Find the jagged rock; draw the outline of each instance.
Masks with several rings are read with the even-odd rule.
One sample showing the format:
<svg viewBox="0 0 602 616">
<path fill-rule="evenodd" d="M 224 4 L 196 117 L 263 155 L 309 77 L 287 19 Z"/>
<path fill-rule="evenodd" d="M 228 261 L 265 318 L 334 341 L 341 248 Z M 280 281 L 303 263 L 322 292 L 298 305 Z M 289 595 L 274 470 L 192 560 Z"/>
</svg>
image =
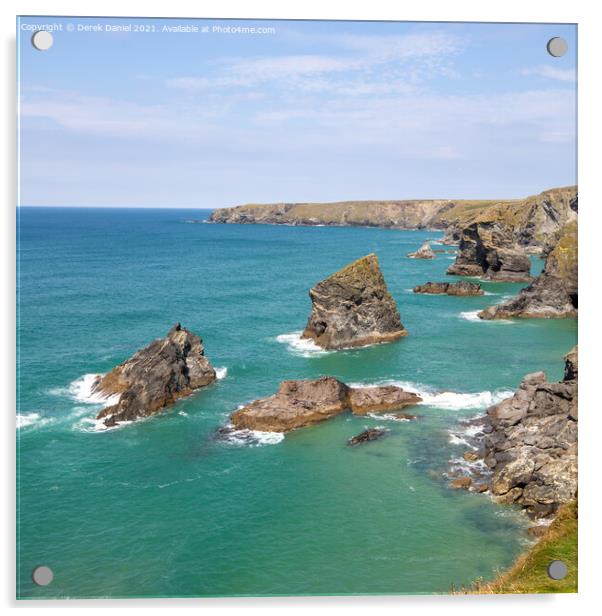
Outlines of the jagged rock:
<svg viewBox="0 0 602 616">
<path fill-rule="evenodd" d="M 365 431 L 353 437 L 348 440 L 348 446 L 354 446 L 382 438 L 383 437 L 388 434 L 389 430 L 378 428 L 372 428 Z"/>
<path fill-rule="evenodd" d="M 476 224 L 465 230 L 460 245 L 460 250 L 455 262 L 449 267 L 446 273 L 452 275 L 480 277 L 486 280 L 501 282 L 526 282 L 531 280 L 530 271 L 530 261 L 527 255 L 517 250 L 497 247 L 490 238 L 484 237 L 484 232 Z"/>
<path fill-rule="evenodd" d="M 378 262 L 376 255 L 370 254 L 348 265 L 328 278 L 320 282 L 310 290 L 312 310 L 302 337 L 314 340 L 317 345 L 327 349 L 340 349 L 393 341 L 408 334 L 403 326 L 395 301 L 389 293 Z"/>
<path fill-rule="evenodd" d="M 413 288 L 413 293 L 428 294 L 445 294 L 455 296 L 479 296 L 484 294 L 480 284 L 467 281 L 459 281 L 454 283 L 442 282 L 428 282 L 423 285 L 419 285 Z"/>
<path fill-rule="evenodd" d="M 113 426 L 124 421 L 129 421 L 154 414 L 184 396 L 215 381 L 216 377 L 215 371 L 204 354 L 204 348 L 200 337 L 181 327 L 178 322 L 169 332 L 165 338 L 156 340 L 138 352 L 104 376 L 99 376 L 93 386 L 93 392 L 107 397 L 120 396 L 117 402 L 101 410 L 97 417 L 104 420 L 104 425 Z"/>
<path fill-rule="evenodd" d="M 500 202 L 486 208 L 477 208 L 472 216 L 463 217 L 464 225 L 459 236 L 459 253 L 454 264 L 448 270 L 449 275 L 476 276 L 498 281 L 525 282 L 529 281 L 529 264 L 525 253 L 547 254 L 556 243 L 566 225 L 576 220 L 578 203 L 576 186 L 549 190 L 523 200 Z M 450 229 L 445 232 L 447 237 Z"/>
<path fill-rule="evenodd" d="M 513 317 L 526 318 L 558 318 L 575 317 L 577 313 L 578 296 L 577 277 L 578 272 L 577 263 L 577 222 L 570 222 L 564 229 L 563 234 L 554 248 L 548 256 L 542 273 L 528 286 L 520 291 L 518 295 L 500 304 L 489 307 L 479 313 L 479 317 L 483 319 L 504 319 Z"/>
<path fill-rule="evenodd" d="M 486 464 L 492 471 L 490 483 L 491 490 L 499 502 L 516 503 L 527 509 L 532 516 L 541 517 L 554 513 L 560 504 L 570 501 L 576 496 L 577 486 L 577 347 L 565 357 L 565 378 L 559 383 L 548 383 L 543 372 L 532 373 L 524 377 L 517 392 L 512 397 L 488 408 L 486 422 L 492 430 L 483 433 L 482 442 Z"/>
<path fill-rule="evenodd" d="M 409 258 L 420 259 L 435 259 L 435 254 L 430 245 L 429 241 L 425 240 L 422 245 L 417 251 L 408 253 L 407 255 Z"/>
<path fill-rule="evenodd" d="M 474 461 L 478 460 L 480 456 L 476 453 L 472 451 L 468 451 L 463 454 L 463 459 L 467 461 Z"/>
<path fill-rule="evenodd" d="M 415 394 L 394 386 L 363 388 L 352 388 L 333 377 L 323 377 L 313 380 L 283 381 L 275 395 L 254 401 L 233 413 L 230 420 L 234 428 L 274 432 L 284 432 L 320 422 L 349 409 L 355 414 L 364 415 L 369 412 L 377 412 L 397 409 L 420 402 L 421 398 Z"/>
<path fill-rule="evenodd" d="M 453 489 L 467 489 L 471 486 L 472 482 L 471 478 L 466 476 L 462 476 L 452 480 L 449 485 Z"/>
</svg>

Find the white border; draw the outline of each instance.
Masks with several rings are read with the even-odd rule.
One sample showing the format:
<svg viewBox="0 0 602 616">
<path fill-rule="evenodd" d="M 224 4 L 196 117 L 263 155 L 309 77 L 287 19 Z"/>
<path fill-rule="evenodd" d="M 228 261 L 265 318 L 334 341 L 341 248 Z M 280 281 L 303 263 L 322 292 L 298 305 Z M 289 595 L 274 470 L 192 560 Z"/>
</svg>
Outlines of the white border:
<svg viewBox="0 0 602 616">
<path fill-rule="evenodd" d="M 240 611 L 254 613 L 308 610 L 345 614 L 377 608 L 384 613 L 397 613 L 401 610 L 420 610 L 423 615 L 443 610 L 447 614 L 465 614 L 474 610 L 495 614 L 509 611 L 552 614 L 596 606 L 600 570 L 600 478 L 597 472 L 602 409 L 596 404 L 596 371 L 601 345 L 598 325 L 600 268 L 596 261 L 602 259 L 602 253 L 594 252 L 600 243 L 602 199 L 598 184 L 600 180 L 600 111 L 602 107 L 600 92 L 600 57 L 598 3 L 589 1 L 507 0 L 497 3 L 472 0 L 426 0 L 404 3 L 381 0 L 334 2 L 307 0 L 292 5 L 266 0 L 196 3 L 173 0 L 166 2 L 136 2 L 131 0 L 77 1 L 5 0 L 0 7 L 2 14 L 3 75 L 2 118 L 5 143 L 1 153 L 5 196 L 2 212 L 2 337 L 4 350 L 0 372 L 0 388 L 5 398 L 2 407 L 5 465 L 2 516 L 6 540 L 3 551 L 2 597 L 6 606 L 27 611 L 43 607 L 111 610 L 116 613 L 129 609 L 177 608 L 200 609 L 206 613 Z M 580 441 L 580 595 L 551 596 L 457 597 L 374 597 L 263 599 L 134 600 L 125 601 L 15 602 L 14 545 L 14 456 L 15 310 L 14 296 L 16 171 L 15 166 L 15 18 L 17 14 L 207 17 L 338 19 L 382 19 L 448 21 L 539 21 L 579 23 L 579 127 L 580 257 L 580 404 L 581 418 Z"/>
</svg>

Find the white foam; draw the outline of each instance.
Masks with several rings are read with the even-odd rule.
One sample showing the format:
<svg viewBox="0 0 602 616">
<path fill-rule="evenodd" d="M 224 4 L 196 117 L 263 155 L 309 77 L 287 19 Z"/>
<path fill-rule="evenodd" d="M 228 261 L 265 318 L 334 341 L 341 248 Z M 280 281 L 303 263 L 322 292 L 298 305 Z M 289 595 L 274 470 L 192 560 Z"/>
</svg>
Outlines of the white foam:
<svg viewBox="0 0 602 616">
<path fill-rule="evenodd" d="M 391 414 L 369 413 L 368 412 L 367 416 L 373 419 L 389 421 L 400 422 L 406 422 L 411 421 L 409 418 L 399 417 L 395 415 Z"/>
<path fill-rule="evenodd" d="M 255 446 L 272 445 L 280 443 L 285 437 L 284 433 L 276 432 L 268 432 L 246 429 L 237 430 L 233 429 L 224 435 L 223 436 L 223 440 L 231 444 L 239 446 L 243 445 L 248 446 Z"/>
<path fill-rule="evenodd" d="M 21 429 L 30 426 L 35 426 L 43 425 L 50 422 L 50 418 L 42 418 L 40 414 L 35 412 L 29 412 L 31 413 L 19 414 L 16 415 L 16 428 Z"/>
<path fill-rule="evenodd" d="M 301 338 L 302 331 L 298 331 L 279 335 L 275 338 L 277 342 L 287 345 L 289 349 L 293 354 L 308 357 L 327 354 L 330 351 L 323 349 L 316 344 L 313 340 L 309 339 Z"/>
<path fill-rule="evenodd" d="M 93 386 L 97 379 L 104 375 L 94 374 L 86 374 L 71 383 L 68 388 L 68 392 L 70 397 L 79 402 L 90 404 L 101 404 L 108 406 L 115 404 L 119 401 L 120 394 L 109 396 L 103 394 L 99 392 L 93 392 Z"/>
<path fill-rule="evenodd" d="M 417 393 L 422 399 L 421 405 L 430 406 L 437 408 L 449 410 L 477 410 L 487 408 L 514 394 L 512 390 L 505 390 L 485 391 L 470 393 L 447 391 L 439 391 L 427 385 L 411 382 L 389 380 L 373 384 L 357 383 L 351 383 L 350 387 L 368 387 L 376 385 L 394 385 L 403 388 L 405 391 Z"/>
<path fill-rule="evenodd" d="M 482 319 L 477 316 L 481 310 L 476 310 L 474 311 L 466 311 L 460 313 L 459 318 L 474 322 L 486 323 L 509 324 L 514 324 L 515 321 L 507 319 Z"/>
<path fill-rule="evenodd" d="M 224 379 L 227 375 L 228 371 L 228 367 L 217 367 L 216 369 L 215 367 L 216 377 L 219 380 Z"/>
</svg>

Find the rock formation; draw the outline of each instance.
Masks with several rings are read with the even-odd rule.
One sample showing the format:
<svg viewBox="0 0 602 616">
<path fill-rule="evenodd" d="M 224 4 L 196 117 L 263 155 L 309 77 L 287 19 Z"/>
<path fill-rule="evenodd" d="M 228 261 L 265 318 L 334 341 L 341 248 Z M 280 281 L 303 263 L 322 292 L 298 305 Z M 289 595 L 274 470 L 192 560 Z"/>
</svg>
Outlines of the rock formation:
<svg viewBox="0 0 602 616">
<path fill-rule="evenodd" d="M 368 429 L 361 433 L 353 437 L 348 440 L 348 446 L 354 446 L 379 439 L 387 435 L 389 431 L 385 429 L 379 428 L 371 428 L 373 429 Z"/>
<path fill-rule="evenodd" d="M 156 340 L 105 375 L 97 377 L 92 391 L 107 397 L 120 396 L 116 403 L 101 410 L 96 418 L 103 419 L 106 426 L 114 426 L 118 423 L 152 415 L 184 396 L 215 381 L 217 374 L 204 354 L 204 348 L 200 337 L 181 327 L 178 322 L 169 332 L 165 338 Z"/>
<path fill-rule="evenodd" d="M 550 190 L 524 200 L 499 203 L 485 208 L 477 209 L 475 214 L 464 218 L 465 225 L 459 235 L 459 252 L 455 262 L 448 270 L 448 274 L 467 276 L 478 276 L 497 281 L 525 282 L 529 280 L 529 262 L 526 253 L 547 254 L 557 242 L 565 226 L 577 218 L 577 187 L 570 187 Z"/>
<path fill-rule="evenodd" d="M 578 298 L 577 237 L 577 222 L 567 224 L 561 237 L 555 247 L 548 255 L 545 266 L 541 274 L 528 286 L 520 291 L 518 295 L 500 304 L 489 307 L 478 314 L 481 319 L 504 319 L 513 317 L 530 318 L 556 318 L 575 317 L 577 313 Z"/>
<path fill-rule="evenodd" d="M 312 310 L 302 337 L 314 340 L 316 344 L 326 349 L 340 349 L 393 341 L 408 334 L 403 326 L 395 301 L 389 293 L 375 254 L 371 254 L 354 262 L 317 284 L 309 292 L 312 303 Z"/>
<path fill-rule="evenodd" d="M 577 387 L 578 373 L 577 346 L 565 356 L 565 374 L 562 382 L 548 383 L 543 371 L 526 375 L 515 395 L 488 409 L 484 430 L 484 462 L 491 470 L 490 490 L 499 502 L 519 504 L 535 517 L 544 517 L 554 513 L 559 505 L 575 498 L 577 490 Z"/>
<path fill-rule="evenodd" d="M 422 245 L 417 251 L 408 253 L 407 257 L 415 259 L 435 259 L 435 254 L 430 245 L 428 240 L 425 240 Z"/>
<path fill-rule="evenodd" d="M 270 432 L 285 432 L 317 423 L 350 409 L 354 414 L 363 415 L 369 412 L 377 412 L 393 410 L 421 402 L 421 398 L 415 394 L 393 386 L 362 388 L 352 388 L 333 377 L 322 377 L 315 380 L 299 380 L 283 381 L 275 395 L 254 401 L 231 414 L 231 424 L 236 429 L 246 429 Z"/>
<path fill-rule="evenodd" d="M 480 277 L 487 280 L 502 282 L 527 282 L 531 280 L 530 271 L 530 261 L 527 255 L 517 250 L 500 248 L 495 244 L 496 240 L 476 225 L 464 230 L 456 260 L 448 269 L 446 273 L 451 275 Z"/>
<path fill-rule="evenodd" d="M 426 294 L 444 294 L 456 296 L 480 296 L 484 294 L 480 284 L 466 281 L 459 281 L 454 283 L 442 282 L 428 282 L 423 285 L 419 285 L 413 288 L 413 293 Z"/>
</svg>

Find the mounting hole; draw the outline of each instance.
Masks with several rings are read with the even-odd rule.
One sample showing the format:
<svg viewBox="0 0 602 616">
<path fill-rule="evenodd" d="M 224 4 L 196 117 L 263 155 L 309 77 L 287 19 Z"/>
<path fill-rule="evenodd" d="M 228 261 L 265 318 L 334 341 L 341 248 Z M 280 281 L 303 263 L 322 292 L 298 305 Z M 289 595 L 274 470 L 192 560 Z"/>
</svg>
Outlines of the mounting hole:
<svg viewBox="0 0 602 616">
<path fill-rule="evenodd" d="M 548 565 L 547 572 L 549 577 L 554 580 L 561 580 L 565 578 L 568 573 L 568 569 L 564 561 L 560 560 L 554 560 Z"/>
<path fill-rule="evenodd" d="M 566 54 L 568 47 L 567 43 L 564 38 L 558 37 L 554 37 L 549 40 L 547 44 L 547 49 L 548 53 L 554 57 L 560 57 Z"/>
<path fill-rule="evenodd" d="M 49 32 L 44 30 L 40 30 L 33 33 L 31 41 L 34 48 L 40 51 L 45 51 L 51 48 L 53 44 L 53 35 Z"/>
<path fill-rule="evenodd" d="M 50 584 L 53 580 L 54 576 L 53 571 L 49 567 L 45 566 L 38 566 L 33 570 L 32 574 L 32 578 L 35 584 L 39 586 L 46 586 Z"/>
</svg>

